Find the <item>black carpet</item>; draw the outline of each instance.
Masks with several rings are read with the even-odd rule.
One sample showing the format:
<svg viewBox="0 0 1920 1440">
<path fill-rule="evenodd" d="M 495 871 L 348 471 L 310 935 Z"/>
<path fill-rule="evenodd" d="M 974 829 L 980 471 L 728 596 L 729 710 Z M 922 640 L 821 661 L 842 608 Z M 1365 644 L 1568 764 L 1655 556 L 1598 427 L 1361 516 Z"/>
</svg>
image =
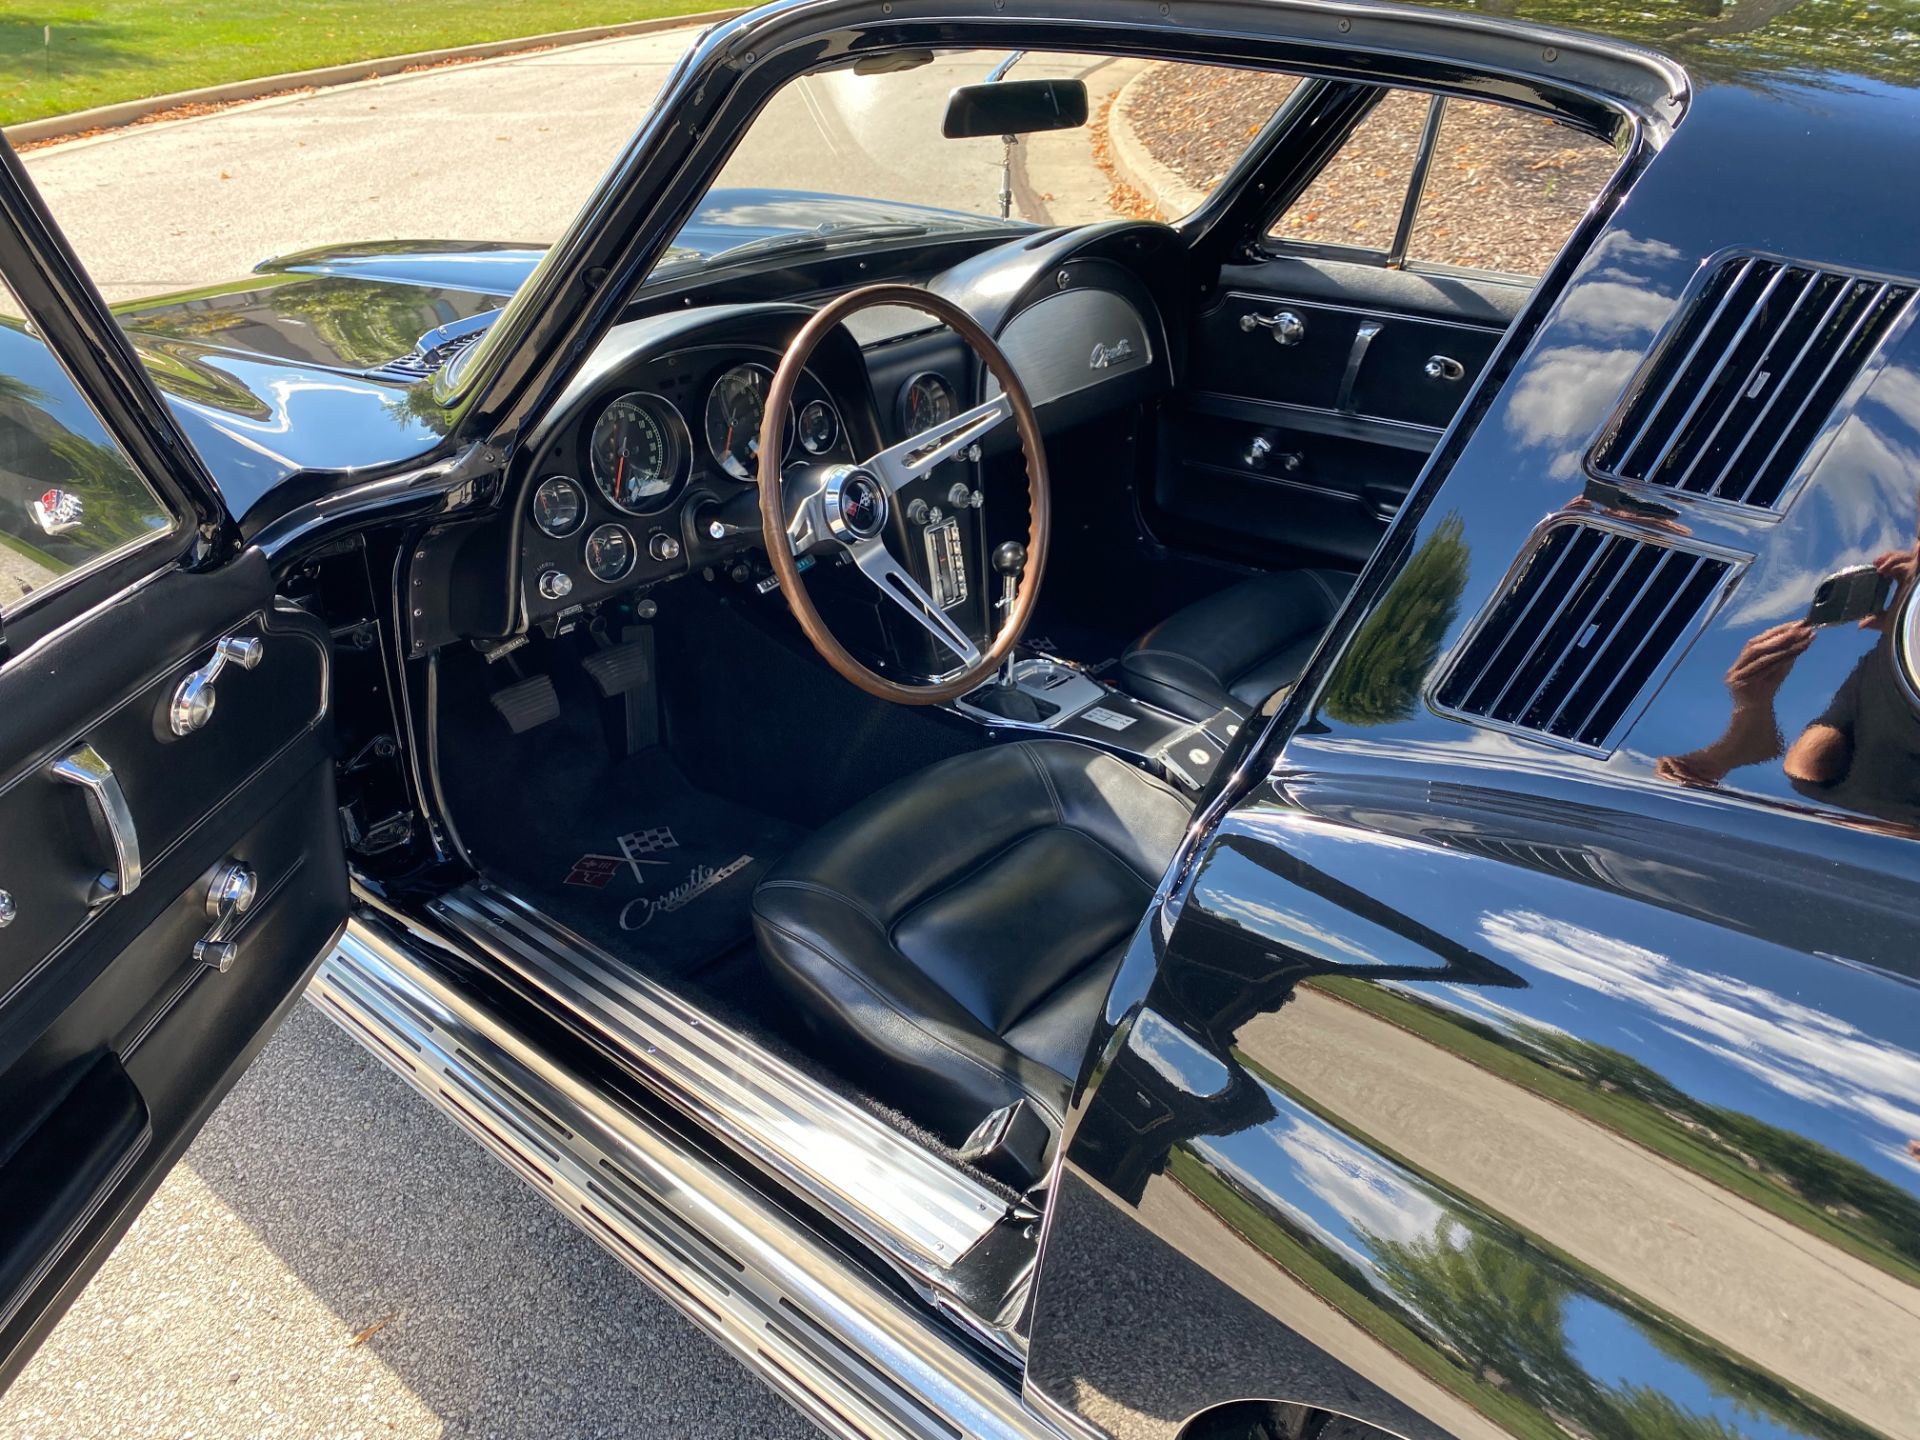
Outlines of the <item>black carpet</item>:
<svg viewBox="0 0 1920 1440">
<path fill-rule="evenodd" d="M 518 737 L 484 704 L 462 709 L 466 723 L 454 746 L 443 746 L 443 781 L 466 847 L 484 876 L 656 979 L 681 979 L 750 938 L 749 902 L 756 883 L 802 833 L 784 822 L 694 788 L 664 749 L 654 748 L 617 762 L 609 759 L 593 698 L 577 693 L 564 696 L 562 717 Z"/>
</svg>

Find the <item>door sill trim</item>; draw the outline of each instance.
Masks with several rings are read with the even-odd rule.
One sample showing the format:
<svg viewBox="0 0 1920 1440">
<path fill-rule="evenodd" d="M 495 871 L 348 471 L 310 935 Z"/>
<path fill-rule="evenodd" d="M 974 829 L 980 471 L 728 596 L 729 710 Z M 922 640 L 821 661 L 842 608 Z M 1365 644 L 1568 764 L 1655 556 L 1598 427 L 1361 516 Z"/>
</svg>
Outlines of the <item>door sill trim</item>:
<svg viewBox="0 0 1920 1440">
<path fill-rule="evenodd" d="M 833 1246 L 727 1170 L 551 1057 L 378 922 L 357 917 L 321 966 L 308 992 L 309 1000 L 480 1141 L 503 1162 L 830 1435 L 928 1440 L 1058 1440 L 1066 1433 L 1036 1413 L 1015 1387 L 951 1330 L 880 1284 Z"/>
<path fill-rule="evenodd" d="M 429 903 L 429 915 L 458 934 L 463 954 L 552 1002 L 635 1077 L 916 1273 L 951 1271 L 1009 1213 L 1007 1203 L 989 1187 L 902 1136 L 894 1128 L 728 1026 L 497 887 L 478 881 Z"/>
</svg>

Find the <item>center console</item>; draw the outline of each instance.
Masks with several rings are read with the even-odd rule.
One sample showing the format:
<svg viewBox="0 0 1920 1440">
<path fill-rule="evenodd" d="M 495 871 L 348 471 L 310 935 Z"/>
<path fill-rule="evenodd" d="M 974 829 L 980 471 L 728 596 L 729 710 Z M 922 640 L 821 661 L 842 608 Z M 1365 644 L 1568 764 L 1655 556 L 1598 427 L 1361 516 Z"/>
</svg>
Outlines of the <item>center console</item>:
<svg viewBox="0 0 1920 1440">
<path fill-rule="evenodd" d="M 1113 688 L 1078 667 L 1047 655 L 1017 658 L 994 679 L 961 697 L 953 706 L 961 715 L 991 728 L 1058 735 L 1090 744 L 1146 766 L 1185 790 L 1199 790 L 1219 764 L 1225 745 L 1238 727 L 1238 717 L 1229 712 L 1198 723 L 1160 710 Z"/>
</svg>

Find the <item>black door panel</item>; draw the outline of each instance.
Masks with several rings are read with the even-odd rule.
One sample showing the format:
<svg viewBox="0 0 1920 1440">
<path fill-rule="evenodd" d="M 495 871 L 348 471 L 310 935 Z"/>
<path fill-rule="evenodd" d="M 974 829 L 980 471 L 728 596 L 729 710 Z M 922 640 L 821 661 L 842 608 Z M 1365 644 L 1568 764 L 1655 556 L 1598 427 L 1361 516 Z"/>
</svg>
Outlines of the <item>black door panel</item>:
<svg viewBox="0 0 1920 1440">
<path fill-rule="evenodd" d="M 1342 425 L 1297 412 L 1199 396 L 1169 417 L 1153 500 L 1160 537 L 1189 549 L 1213 549 L 1244 561 L 1277 568 L 1316 564 L 1356 570 L 1370 554 L 1385 522 L 1399 508 L 1431 449 L 1431 437 L 1409 428 L 1385 442 L 1352 422 Z"/>
<path fill-rule="evenodd" d="M 1364 562 L 1528 293 L 1525 284 L 1418 274 L 1349 262 L 1281 257 L 1224 271 L 1219 298 L 1190 318 L 1187 374 L 1165 424 L 1150 517 L 1156 532 L 1173 544 L 1267 566 L 1322 565 L 1352 569 Z"/>
<path fill-rule="evenodd" d="M 347 907 L 345 867 L 335 818 L 326 627 L 305 612 L 272 602 L 272 580 L 259 557 L 245 557 L 207 575 L 166 572 L 0 667 L 0 884 L 12 900 L 14 920 L 0 931 L 0 1377 L 11 1375 L 127 1224 L 332 940 Z M 100 876 L 123 873 L 97 801 L 54 767 L 86 746 L 110 765 L 141 861 L 138 885 L 102 900 Z M 214 683 L 215 707 L 203 729 L 177 736 L 168 715 L 177 687 L 229 635 L 261 641 L 255 667 L 226 666 Z M 224 972 L 194 949 L 216 924 L 207 903 L 213 877 L 238 861 L 255 876 L 254 899 L 226 929 L 234 948 Z"/>
</svg>

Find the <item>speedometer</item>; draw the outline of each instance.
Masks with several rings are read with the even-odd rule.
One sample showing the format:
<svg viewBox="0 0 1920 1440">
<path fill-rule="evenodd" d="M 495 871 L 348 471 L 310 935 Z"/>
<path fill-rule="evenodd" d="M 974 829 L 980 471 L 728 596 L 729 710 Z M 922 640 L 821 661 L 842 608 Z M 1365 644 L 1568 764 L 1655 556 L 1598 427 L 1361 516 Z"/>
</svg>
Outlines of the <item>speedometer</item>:
<svg viewBox="0 0 1920 1440">
<path fill-rule="evenodd" d="M 610 403 L 595 422 L 590 439 L 591 467 L 596 486 L 607 500 L 621 510 L 637 514 L 659 509 L 673 494 L 682 477 L 687 460 L 684 422 L 670 403 L 657 396 L 636 392 L 621 396 Z"/>
<path fill-rule="evenodd" d="M 774 376 L 765 366 L 748 363 L 729 369 L 715 382 L 706 406 L 705 423 L 707 443 L 716 462 L 732 477 L 749 482 L 759 479 L 760 441 L 767 397 Z M 794 419 L 790 406 L 783 425 L 782 461 L 793 445 Z"/>
</svg>

